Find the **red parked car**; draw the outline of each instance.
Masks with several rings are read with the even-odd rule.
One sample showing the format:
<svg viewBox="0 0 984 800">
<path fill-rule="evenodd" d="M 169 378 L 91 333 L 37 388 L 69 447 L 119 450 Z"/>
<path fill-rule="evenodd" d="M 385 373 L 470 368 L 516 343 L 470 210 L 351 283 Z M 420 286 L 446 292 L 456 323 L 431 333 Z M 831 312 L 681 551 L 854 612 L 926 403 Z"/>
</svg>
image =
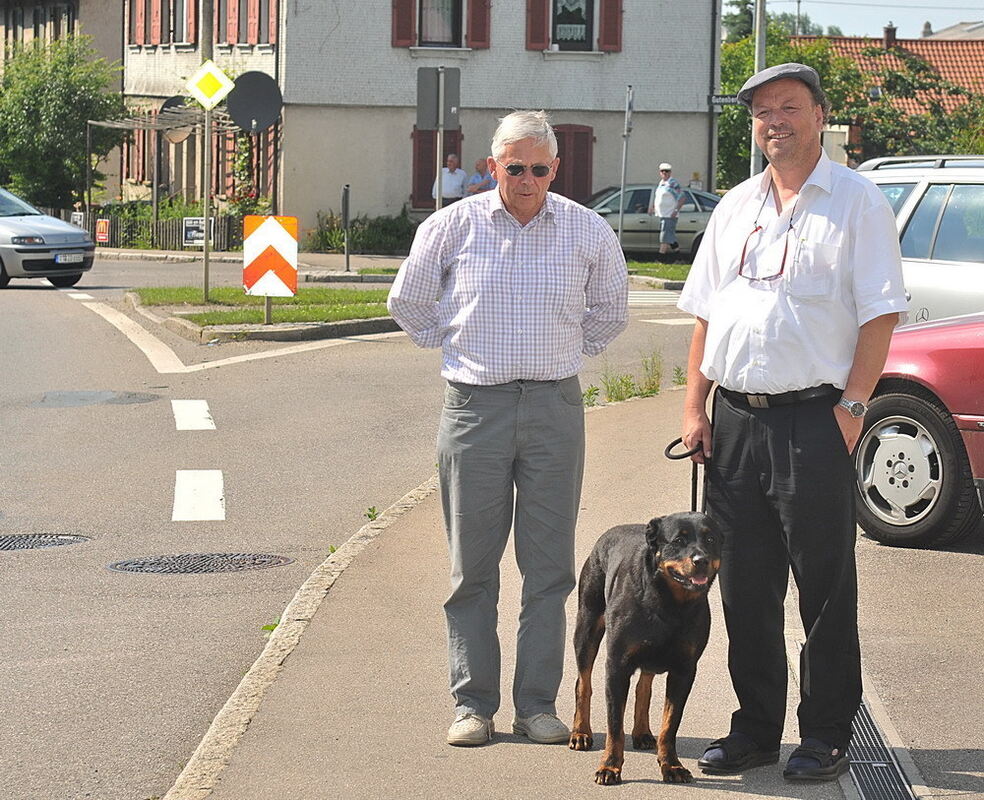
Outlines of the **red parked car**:
<svg viewBox="0 0 984 800">
<path fill-rule="evenodd" d="M 901 327 L 894 334 L 885 368 L 873 396 L 855 454 L 858 523 L 870 536 L 885 544 L 924 547 L 950 544 L 973 532 L 981 522 L 984 502 L 984 312 Z"/>
</svg>

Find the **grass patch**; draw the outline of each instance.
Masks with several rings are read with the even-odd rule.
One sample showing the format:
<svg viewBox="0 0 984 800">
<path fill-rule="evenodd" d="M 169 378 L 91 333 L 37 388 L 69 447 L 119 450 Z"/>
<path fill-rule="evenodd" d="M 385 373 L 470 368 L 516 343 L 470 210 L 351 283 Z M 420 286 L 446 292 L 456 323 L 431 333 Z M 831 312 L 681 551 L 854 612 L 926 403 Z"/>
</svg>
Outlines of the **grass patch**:
<svg viewBox="0 0 984 800">
<path fill-rule="evenodd" d="M 299 305 L 283 306 L 274 310 L 272 314 L 273 323 L 294 322 L 329 322 L 372 318 L 389 316 L 385 303 L 371 304 L 343 304 L 303 306 Z M 202 326 L 236 324 L 262 324 L 264 320 L 264 308 L 237 308 L 236 309 L 207 311 L 182 315 L 182 317 Z"/>
<path fill-rule="evenodd" d="M 361 304 L 385 304 L 388 289 L 335 289 L 318 287 L 314 288 L 300 288 L 294 297 L 272 298 L 273 306 L 307 306 L 322 305 L 331 306 Z M 202 306 L 202 289 L 198 287 L 154 287 L 134 289 L 144 305 L 152 306 L 163 305 L 183 305 Z M 248 295 L 239 287 L 216 287 L 209 290 L 209 306 L 243 307 L 256 306 L 262 308 L 265 303 L 265 297 Z"/>
<path fill-rule="evenodd" d="M 665 264 L 650 262 L 629 261 L 627 265 L 630 274 L 654 277 L 669 280 L 685 280 L 689 274 L 691 264 Z"/>
<path fill-rule="evenodd" d="M 365 267 L 357 269 L 359 274 L 372 274 L 393 275 L 397 274 L 399 267 Z"/>
</svg>

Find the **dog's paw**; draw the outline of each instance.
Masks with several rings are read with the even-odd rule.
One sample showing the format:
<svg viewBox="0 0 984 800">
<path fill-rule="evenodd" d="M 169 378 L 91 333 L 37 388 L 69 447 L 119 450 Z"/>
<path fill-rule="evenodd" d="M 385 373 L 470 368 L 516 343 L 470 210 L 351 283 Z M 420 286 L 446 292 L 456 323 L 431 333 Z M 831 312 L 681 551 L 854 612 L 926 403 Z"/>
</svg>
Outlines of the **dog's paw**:
<svg viewBox="0 0 984 800">
<path fill-rule="evenodd" d="M 650 732 L 639 735 L 632 734 L 633 747 L 637 750 L 655 750 L 657 746 L 657 742 L 655 738 Z"/>
<path fill-rule="evenodd" d="M 669 783 L 693 783 L 694 779 L 690 771 L 678 763 L 678 764 L 660 764 L 663 781 Z"/>
<path fill-rule="evenodd" d="M 600 785 L 617 785 L 621 783 L 621 777 L 620 770 L 612 767 L 603 767 L 595 772 L 595 782 Z"/>
<path fill-rule="evenodd" d="M 590 750 L 593 744 L 593 738 L 591 733 L 583 733 L 574 731 L 571 735 L 569 742 L 569 748 L 573 750 L 585 751 Z"/>
</svg>

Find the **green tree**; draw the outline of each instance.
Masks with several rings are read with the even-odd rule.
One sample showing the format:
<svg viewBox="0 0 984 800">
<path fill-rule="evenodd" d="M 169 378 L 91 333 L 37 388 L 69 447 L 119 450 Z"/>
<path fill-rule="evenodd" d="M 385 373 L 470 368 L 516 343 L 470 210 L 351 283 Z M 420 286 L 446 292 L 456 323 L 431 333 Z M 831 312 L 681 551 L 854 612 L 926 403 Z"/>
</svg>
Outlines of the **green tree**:
<svg viewBox="0 0 984 800">
<path fill-rule="evenodd" d="M 124 111 L 122 96 L 107 90 L 121 69 L 118 64 L 109 64 L 95 53 L 88 36 L 70 36 L 47 44 L 36 42 L 14 48 L 4 68 L 0 92 L 0 176 L 14 192 L 39 205 L 66 208 L 82 198 L 86 189 L 86 120 L 106 120 L 122 118 Z M 105 156 L 121 138 L 117 131 L 93 127 L 92 146 L 94 155 Z"/>
<path fill-rule="evenodd" d="M 927 62 L 899 47 L 888 49 L 874 47 L 863 50 L 863 55 L 877 62 L 876 70 L 867 72 L 865 89 L 854 94 L 840 113 L 862 129 L 861 143 L 847 147 L 849 155 L 859 161 L 883 155 L 906 155 L 980 152 L 984 137 L 984 97 L 947 81 Z M 918 110 L 914 113 L 901 109 L 899 101 L 907 99 L 909 108 L 914 104 Z"/>
<path fill-rule="evenodd" d="M 754 26 L 754 0 L 728 0 L 728 5 L 736 10 L 722 15 L 722 26 L 725 39 L 730 42 L 738 41 L 752 35 Z"/>
</svg>

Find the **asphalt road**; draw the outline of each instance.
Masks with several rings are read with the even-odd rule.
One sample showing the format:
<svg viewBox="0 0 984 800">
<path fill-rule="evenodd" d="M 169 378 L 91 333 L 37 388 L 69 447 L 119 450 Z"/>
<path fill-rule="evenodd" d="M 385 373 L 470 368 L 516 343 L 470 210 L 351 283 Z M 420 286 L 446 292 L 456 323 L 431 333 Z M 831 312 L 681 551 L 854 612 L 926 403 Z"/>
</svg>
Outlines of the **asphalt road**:
<svg viewBox="0 0 984 800">
<path fill-rule="evenodd" d="M 5 624 L 0 649 L 0 797 L 12 800 L 144 800 L 164 793 L 265 643 L 262 627 L 271 624 L 315 566 L 362 525 L 369 507 L 383 509 L 433 474 L 437 415 L 443 389 L 437 352 L 416 350 L 401 333 L 278 356 L 283 344 L 238 342 L 214 346 L 196 345 L 129 314 L 172 350 L 184 365 L 208 365 L 200 371 L 160 374 L 133 344 L 92 309 L 92 304 L 122 312 L 124 289 L 141 285 L 198 285 L 201 265 L 102 261 L 74 290 L 56 290 L 44 281 L 19 281 L 0 293 L 0 339 L 3 343 L 0 396 L 0 534 L 68 534 L 87 537 L 84 543 L 41 549 L 0 552 L 0 603 Z M 592 359 L 582 382 L 600 386 L 604 372 L 640 372 L 640 359 L 658 352 L 671 383 L 672 365 L 684 365 L 690 326 L 647 322 L 682 316 L 669 305 L 633 309 L 633 324 L 604 359 Z M 154 576 L 113 571 L 107 566 L 122 560 L 183 553 L 277 554 L 294 560 L 286 566 L 228 574 Z M 221 470 L 225 520 L 172 521 L 177 471 Z M 206 400 L 216 430 L 177 430 L 170 400 Z M 236 265 L 212 264 L 211 285 L 238 285 L 242 270 Z M 263 353 L 271 357 L 239 363 L 226 360 Z"/>
<path fill-rule="evenodd" d="M 80 534 L 87 542 L 45 549 L 0 552 L 0 666 L 0 797 L 4 800 L 145 800 L 165 793 L 211 722 L 264 645 L 262 626 L 271 624 L 315 566 L 362 525 L 368 508 L 383 509 L 434 473 L 433 447 L 441 388 L 438 352 L 417 350 L 399 333 L 283 355 L 283 344 L 247 342 L 198 346 L 131 316 L 197 371 L 160 374 L 134 345 L 86 304 L 121 310 L 124 289 L 140 285 L 199 285 L 201 265 L 104 261 L 71 292 L 55 290 L 43 281 L 15 282 L 0 294 L 0 534 Z M 984 798 L 984 695 L 981 691 L 984 609 L 979 599 L 984 537 L 980 532 L 963 546 L 946 551 L 897 550 L 858 538 L 862 636 L 868 682 L 925 778 L 927 795 Z M 641 358 L 658 352 L 667 388 L 684 364 L 690 328 L 664 296 L 653 305 L 632 307 L 632 323 L 605 356 L 588 362 L 581 384 L 601 386 L 604 373 L 641 373 Z M 110 571 L 109 563 L 156 554 L 199 553 L 274 553 L 294 560 L 286 566 L 231 574 L 156 576 Z M 220 470 L 223 478 L 225 520 L 171 521 L 178 470 Z M 206 400 L 216 430 L 177 430 L 170 400 Z M 654 485 L 672 465 L 662 459 L 661 446 L 678 432 L 655 425 L 638 433 L 639 447 L 653 447 Z M 238 285 L 242 271 L 234 264 L 212 264 L 212 285 Z M 241 355 L 269 357 L 236 362 Z"/>
</svg>

